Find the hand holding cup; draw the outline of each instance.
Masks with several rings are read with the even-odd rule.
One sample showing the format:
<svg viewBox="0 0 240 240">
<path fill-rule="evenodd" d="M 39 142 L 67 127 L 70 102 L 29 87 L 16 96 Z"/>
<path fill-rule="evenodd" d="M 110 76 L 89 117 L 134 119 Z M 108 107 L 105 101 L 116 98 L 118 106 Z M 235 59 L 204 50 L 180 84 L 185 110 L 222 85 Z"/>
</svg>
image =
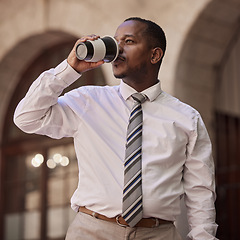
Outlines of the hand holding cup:
<svg viewBox="0 0 240 240">
<path fill-rule="evenodd" d="M 96 40 L 100 38 L 100 36 L 94 35 L 89 35 L 84 37 L 83 37 L 76 41 L 76 42 L 67 59 L 68 62 L 71 67 L 77 71 L 77 72 L 82 73 L 87 71 L 98 67 L 104 63 L 103 59 L 96 62 L 88 62 L 83 60 L 79 60 L 76 55 L 76 46 L 87 41 L 92 41 Z"/>
</svg>

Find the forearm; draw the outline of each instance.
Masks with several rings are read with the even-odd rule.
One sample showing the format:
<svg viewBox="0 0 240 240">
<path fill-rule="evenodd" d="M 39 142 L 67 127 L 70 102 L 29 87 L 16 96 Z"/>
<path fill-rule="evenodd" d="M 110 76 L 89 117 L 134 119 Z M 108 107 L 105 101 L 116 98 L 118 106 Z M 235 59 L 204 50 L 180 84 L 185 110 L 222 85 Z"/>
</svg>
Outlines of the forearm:
<svg viewBox="0 0 240 240">
<path fill-rule="evenodd" d="M 207 188 L 198 186 L 193 189 L 186 194 L 185 201 L 187 208 L 187 213 L 190 230 L 188 235 L 190 239 L 198 240 L 202 239 L 211 240 L 216 239 L 215 237 L 217 228 L 217 224 L 215 222 L 215 218 L 216 216 L 214 203 L 215 201 L 215 195 L 214 190 Z"/>
<path fill-rule="evenodd" d="M 188 153 L 187 160 L 185 164 L 184 173 L 183 179 L 184 179 L 185 198 L 185 202 L 187 207 L 188 214 L 188 218 L 190 229 L 189 235 L 190 239 L 199 240 L 201 239 L 210 240 L 216 239 L 215 236 L 217 228 L 215 221 L 215 206 L 214 204 L 216 196 L 215 191 L 215 175 L 214 162 L 212 156 L 212 149 L 210 140 L 205 127 L 200 116 L 196 120 L 196 129 L 192 136 L 190 137 L 190 141 L 188 145 Z"/>
<path fill-rule="evenodd" d="M 21 101 L 18 105 L 15 111 L 14 117 L 14 121 L 17 126 L 24 131 L 29 133 L 33 133 L 46 134 L 40 130 L 44 128 L 44 125 L 48 124 L 53 113 L 57 111 L 59 119 L 64 117 L 64 109 L 58 103 L 58 97 L 64 89 L 81 76 L 76 72 L 68 65 L 66 59 L 54 69 L 51 69 L 41 74 L 38 79 L 34 81 L 26 95 Z"/>
</svg>

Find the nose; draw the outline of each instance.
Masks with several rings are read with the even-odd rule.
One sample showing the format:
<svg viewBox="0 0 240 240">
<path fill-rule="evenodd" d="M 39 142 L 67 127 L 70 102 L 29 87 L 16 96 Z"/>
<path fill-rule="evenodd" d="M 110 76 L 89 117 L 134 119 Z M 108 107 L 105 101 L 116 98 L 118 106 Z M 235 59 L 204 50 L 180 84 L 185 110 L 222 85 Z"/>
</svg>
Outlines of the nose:
<svg viewBox="0 0 240 240">
<path fill-rule="evenodd" d="M 123 44 L 121 44 L 121 41 L 118 41 L 119 51 L 119 53 L 122 53 L 123 51 Z"/>
</svg>

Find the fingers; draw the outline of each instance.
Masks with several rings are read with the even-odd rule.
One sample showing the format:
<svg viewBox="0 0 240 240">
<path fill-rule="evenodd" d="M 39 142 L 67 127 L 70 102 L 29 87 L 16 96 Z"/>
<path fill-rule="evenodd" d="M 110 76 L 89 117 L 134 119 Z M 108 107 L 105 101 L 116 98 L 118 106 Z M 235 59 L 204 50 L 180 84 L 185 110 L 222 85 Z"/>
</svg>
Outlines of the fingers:
<svg viewBox="0 0 240 240">
<path fill-rule="evenodd" d="M 80 39 L 84 41 L 89 40 L 95 40 L 101 37 L 99 35 L 91 34 L 92 35 L 85 36 L 81 38 Z"/>
<path fill-rule="evenodd" d="M 91 67 L 91 68 L 95 68 L 105 63 L 104 60 L 101 60 L 97 62 L 92 62 L 90 63 Z"/>
<path fill-rule="evenodd" d="M 84 36 L 77 40 L 75 44 L 73 49 L 75 53 L 75 49 L 76 47 L 79 43 L 86 42 L 88 40 L 89 40 L 93 41 L 98 39 L 99 38 L 101 37 L 98 35 L 92 34 L 90 35 Z"/>
<path fill-rule="evenodd" d="M 84 42 L 88 40 L 89 40 L 93 41 L 98 39 L 99 38 L 101 37 L 98 35 L 92 34 L 90 35 L 84 36 L 79 39 L 79 42 Z"/>
</svg>

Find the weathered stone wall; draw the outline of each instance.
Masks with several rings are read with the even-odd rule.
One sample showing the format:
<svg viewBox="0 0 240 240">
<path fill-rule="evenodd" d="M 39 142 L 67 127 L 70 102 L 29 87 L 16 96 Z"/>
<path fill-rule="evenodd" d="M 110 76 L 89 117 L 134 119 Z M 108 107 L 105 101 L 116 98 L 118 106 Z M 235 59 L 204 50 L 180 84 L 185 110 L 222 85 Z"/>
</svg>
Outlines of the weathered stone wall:
<svg viewBox="0 0 240 240">
<path fill-rule="evenodd" d="M 10 0 L 0 0 L 0 115 L 0 152 L 1 148 L 2 130 L 5 113 L 18 82 L 21 73 L 42 49 L 59 41 L 53 33 L 46 37 L 48 31 L 58 31 L 75 36 L 80 36 L 94 33 L 102 36 L 107 35 L 114 35 L 117 26 L 126 18 L 133 16 L 138 16 L 156 21 L 165 30 L 167 37 L 167 50 L 160 73 L 163 90 L 174 95 L 198 109 L 202 115 L 214 144 L 214 113 L 216 106 L 216 86 L 218 85 L 219 73 L 234 35 L 239 30 L 240 18 L 240 0 L 130 0 L 113 1 L 105 0 L 22 0 L 18 1 Z M 104 64 L 103 69 L 107 83 L 113 85 L 119 82 L 112 77 L 111 64 Z M 35 37 L 33 43 L 31 36 L 40 36 L 38 41 Z M 22 41 L 30 43 L 23 46 Z M 18 56 L 23 55 L 22 59 Z"/>
<path fill-rule="evenodd" d="M 33 35 L 40 34 L 50 30 L 57 30 L 78 36 L 95 33 L 103 36 L 109 34 L 113 36 L 118 25 L 126 18 L 132 16 L 139 16 L 153 20 L 160 24 L 166 32 L 168 43 L 167 51 L 161 71 L 160 78 L 162 82 L 163 89 L 171 94 L 174 90 L 175 73 L 180 51 L 186 36 L 193 23 L 210 0 L 195 1 L 189 0 L 167 0 L 154 0 L 112 1 L 104 0 L 100 1 L 60 0 L 23 0 L 19 1 L 9 0 L 2 0 L 0 3 L 0 46 L 0 65 L 1 70 L 0 77 L 0 94 L 1 98 L 0 107 L 0 133 L 2 128 L 5 108 L 8 106 L 13 90 L 17 83 L 17 77 L 12 78 L 7 71 L 9 71 L 13 74 L 19 74 L 19 71 L 14 71 L 15 67 L 19 69 L 16 65 L 20 64 L 24 66 L 29 61 L 24 61 L 20 63 L 14 62 L 14 54 L 11 53 L 12 62 L 8 60 L 7 66 L 4 62 L 10 50 L 17 46 L 21 41 L 30 37 Z M 116 84 L 119 82 L 113 79 L 110 64 L 105 64 L 104 69 L 108 84 Z M 32 51 L 30 42 L 29 51 Z"/>
</svg>

